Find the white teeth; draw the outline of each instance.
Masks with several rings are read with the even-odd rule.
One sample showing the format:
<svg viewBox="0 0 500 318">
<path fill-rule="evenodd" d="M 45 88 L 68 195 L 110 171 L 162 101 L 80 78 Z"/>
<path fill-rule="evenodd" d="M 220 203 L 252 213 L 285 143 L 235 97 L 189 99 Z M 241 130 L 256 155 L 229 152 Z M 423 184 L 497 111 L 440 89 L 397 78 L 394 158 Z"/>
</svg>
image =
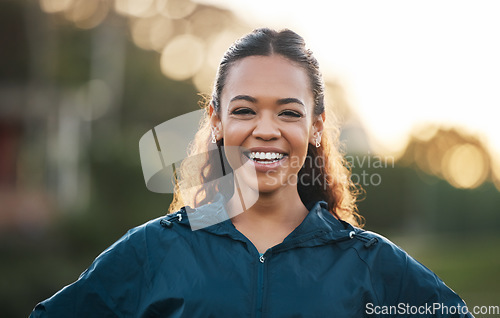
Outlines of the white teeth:
<svg viewBox="0 0 500 318">
<path fill-rule="evenodd" d="M 270 152 L 252 152 L 249 154 L 249 158 L 252 159 L 271 160 L 275 160 L 275 159 L 279 160 L 283 158 L 284 154 L 280 153 Z"/>
</svg>

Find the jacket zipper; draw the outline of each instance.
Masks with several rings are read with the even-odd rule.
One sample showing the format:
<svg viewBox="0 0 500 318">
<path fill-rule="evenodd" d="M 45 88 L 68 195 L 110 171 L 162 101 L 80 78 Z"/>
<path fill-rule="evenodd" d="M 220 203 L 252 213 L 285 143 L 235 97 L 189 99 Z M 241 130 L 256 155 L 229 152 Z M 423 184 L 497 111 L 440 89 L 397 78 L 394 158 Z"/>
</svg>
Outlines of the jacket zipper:
<svg viewBox="0 0 500 318">
<path fill-rule="evenodd" d="M 256 311 L 255 318 L 262 318 L 263 314 L 264 296 L 264 288 L 265 290 L 264 280 L 266 265 L 266 261 L 267 257 L 265 255 L 267 252 L 262 255 L 259 255 L 259 260 L 257 266 L 257 284 Z M 282 251 L 286 250 L 290 248 L 300 242 L 306 241 L 312 238 L 322 235 L 325 231 L 316 231 L 318 232 L 311 233 L 298 237 L 292 241 L 289 242 L 276 250 Z M 367 239 L 358 235 L 353 231 L 352 231 L 347 235 L 334 240 L 334 242 L 339 242 L 351 239 L 355 237 L 363 241 L 367 241 L 364 247 L 371 247 L 377 243 L 377 239 Z M 273 250 L 277 248 L 274 246 Z"/>
<path fill-rule="evenodd" d="M 257 288 L 256 307 L 255 318 L 263 318 L 264 301 L 264 297 L 265 283 L 264 281 L 267 257 L 266 256 L 267 250 L 264 254 L 259 256 L 259 261 L 257 265 Z M 285 244 L 292 246 L 301 241 L 307 240 L 311 238 L 322 234 L 324 231 L 319 231 L 314 233 L 310 233 L 297 238 L 291 242 L 288 242 L 291 244 Z"/>
<path fill-rule="evenodd" d="M 261 318 L 262 316 L 263 305 L 264 293 L 264 277 L 266 256 L 262 255 L 259 258 L 258 266 L 257 289 L 256 309 L 256 313 L 255 317 L 257 318 Z"/>
</svg>

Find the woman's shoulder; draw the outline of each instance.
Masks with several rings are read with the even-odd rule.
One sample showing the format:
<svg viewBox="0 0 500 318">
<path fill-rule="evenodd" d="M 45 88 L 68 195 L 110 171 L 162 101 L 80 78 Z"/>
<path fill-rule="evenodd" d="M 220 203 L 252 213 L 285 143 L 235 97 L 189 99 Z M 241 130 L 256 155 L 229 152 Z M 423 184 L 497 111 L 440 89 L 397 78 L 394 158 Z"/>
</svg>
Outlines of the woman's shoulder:
<svg viewBox="0 0 500 318">
<path fill-rule="evenodd" d="M 402 248 L 385 236 L 379 233 L 354 227 L 355 236 L 362 244 L 359 245 L 358 248 L 363 247 L 367 251 L 373 251 L 389 253 L 399 256 L 402 256 L 407 254 Z"/>
<path fill-rule="evenodd" d="M 354 236 L 358 238 L 359 243 L 353 246 L 356 250 L 359 257 L 367 266 L 371 274 L 372 285 L 378 290 L 380 294 L 387 296 L 388 288 L 387 282 L 397 282 L 397 289 L 391 289 L 390 292 L 396 300 L 416 303 L 433 300 L 452 305 L 458 305 L 462 306 L 463 302 L 457 294 L 443 283 L 443 282 L 435 273 L 411 256 L 403 249 L 384 236 L 373 232 L 356 229 Z"/>
<path fill-rule="evenodd" d="M 188 207 L 183 207 L 175 212 L 164 215 L 150 220 L 129 230 L 127 235 L 139 238 L 143 236 L 151 237 L 156 236 L 166 240 L 175 239 L 188 233 L 193 232 L 190 227 L 190 224 L 187 212 L 190 208 Z"/>
<path fill-rule="evenodd" d="M 201 229 L 209 228 L 217 225 L 229 219 L 224 209 L 217 204 L 207 204 L 194 209 L 187 206 L 181 208 L 177 211 L 151 220 L 143 224 L 129 230 L 122 239 L 128 240 L 139 241 L 156 238 L 155 239 L 161 241 L 169 241 L 181 238 L 188 239 L 194 235 L 203 235 L 204 231 L 198 231 Z"/>
<path fill-rule="evenodd" d="M 189 227 L 178 225 L 185 223 L 187 218 L 184 209 L 182 209 L 177 212 L 161 216 L 150 220 L 140 225 L 134 227 L 130 229 L 121 237 L 105 250 L 101 253 L 104 254 L 120 251 L 138 250 L 142 249 L 147 250 L 152 249 L 156 249 L 160 246 L 165 248 L 181 237 L 185 237 L 187 233 L 192 231 L 186 231 Z"/>
<path fill-rule="evenodd" d="M 355 249 L 359 258 L 372 268 L 376 268 L 382 270 L 396 271 L 401 270 L 406 264 L 408 256 L 409 257 L 408 253 L 399 246 L 383 235 L 378 233 L 361 229 L 355 227 L 354 230 L 353 238 L 355 238 L 354 242 L 350 247 Z"/>
<path fill-rule="evenodd" d="M 435 280 L 435 274 L 411 256 L 402 248 L 383 235 L 378 233 L 357 228 L 354 228 L 354 241 L 349 247 L 356 250 L 357 257 L 365 264 L 374 280 L 379 280 L 380 285 L 384 285 L 384 281 L 391 280 L 395 280 L 400 281 L 409 279 L 410 276 L 427 277 L 431 280 Z"/>
</svg>

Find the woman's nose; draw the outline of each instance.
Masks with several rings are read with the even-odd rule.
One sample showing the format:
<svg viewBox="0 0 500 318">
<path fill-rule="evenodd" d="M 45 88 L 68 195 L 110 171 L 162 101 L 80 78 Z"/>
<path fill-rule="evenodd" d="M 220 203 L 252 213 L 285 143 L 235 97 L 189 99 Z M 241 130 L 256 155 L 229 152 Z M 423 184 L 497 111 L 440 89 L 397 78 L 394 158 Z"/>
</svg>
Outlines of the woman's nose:
<svg viewBox="0 0 500 318">
<path fill-rule="evenodd" d="M 262 116 L 258 121 L 252 133 L 252 135 L 256 138 L 264 140 L 271 140 L 279 138 L 282 135 L 279 128 L 272 116 Z"/>
</svg>

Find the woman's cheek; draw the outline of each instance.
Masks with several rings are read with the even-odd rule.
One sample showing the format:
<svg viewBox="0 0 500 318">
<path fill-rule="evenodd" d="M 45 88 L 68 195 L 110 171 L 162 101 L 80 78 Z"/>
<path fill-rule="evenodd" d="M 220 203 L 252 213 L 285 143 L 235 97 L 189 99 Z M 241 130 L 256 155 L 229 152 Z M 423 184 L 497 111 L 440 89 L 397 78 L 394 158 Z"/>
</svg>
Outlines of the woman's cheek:
<svg viewBox="0 0 500 318">
<path fill-rule="evenodd" d="M 226 126 L 224 130 L 224 139 L 228 141 L 231 140 L 231 144 L 235 145 L 236 144 L 241 144 L 245 139 L 251 135 L 252 131 L 252 129 L 250 125 L 246 123 L 242 122 L 238 123 L 234 123 L 230 122 Z"/>
</svg>

